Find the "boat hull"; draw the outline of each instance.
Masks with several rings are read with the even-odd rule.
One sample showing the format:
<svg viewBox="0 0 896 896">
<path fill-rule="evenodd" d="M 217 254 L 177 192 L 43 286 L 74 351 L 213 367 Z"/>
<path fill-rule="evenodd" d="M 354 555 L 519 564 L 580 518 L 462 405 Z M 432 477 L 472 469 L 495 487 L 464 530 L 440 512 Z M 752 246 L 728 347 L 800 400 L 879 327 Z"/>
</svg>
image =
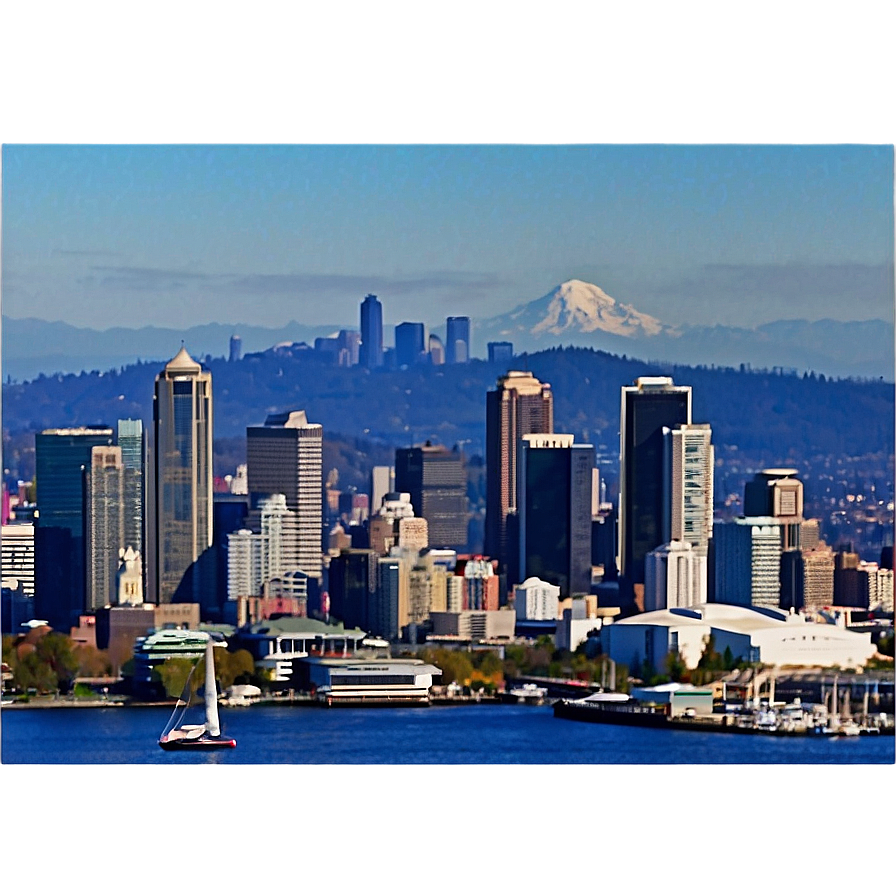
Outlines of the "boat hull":
<svg viewBox="0 0 896 896">
<path fill-rule="evenodd" d="M 233 738 L 204 736 L 199 738 L 193 739 L 160 740 L 159 745 L 164 751 L 204 751 L 236 747 L 236 742 Z"/>
</svg>

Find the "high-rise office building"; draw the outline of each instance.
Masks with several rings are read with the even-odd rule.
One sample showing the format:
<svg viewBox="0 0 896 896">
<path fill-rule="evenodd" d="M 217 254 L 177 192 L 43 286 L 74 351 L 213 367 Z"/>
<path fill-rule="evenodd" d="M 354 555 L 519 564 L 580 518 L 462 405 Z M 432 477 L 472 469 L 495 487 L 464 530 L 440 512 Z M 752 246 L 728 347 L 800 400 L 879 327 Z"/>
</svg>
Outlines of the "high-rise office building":
<svg viewBox="0 0 896 896">
<path fill-rule="evenodd" d="M 121 552 L 125 547 L 125 518 L 124 467 L 122 461 L 122 449 L 118 446 L 92 447 L 90 465 L 84 472 L 85 505 L 86 611 L 117 603 L 117 577 Z"/>
<path fill-rule="evenodd" d="M 776 608 L 780 605 L 781 584 L 782 528 L 778 520 L 772 517 L 743 517 L 732 521 L 715 524 L 713 537 L 715 558 L 715 602 L 745 606 Z"/>
<path fill-rule="evenodd" d="M 461 549 L 466 546 L 468 517 L 467 480 L 463 456 L 456 450 L 451 451 L 443 446 L 434 446 L 428 444 L 412 448 L 396 450 L 395 485 L 397 493 L 408 493 L 416 515 L 427 521 L 429 542 L 433 547 Z"/>
<path fill-rule="evenodd" d="M 752 480 L 745 485 L 744 516 L 769 516 L 777 518 L 783 527 L 782 534 L 784 539 L 783 550 L 797 549 L 801 548 L 801 536 L 803 525 L 803 483 L 794 477 L 798 470 L 791 468 L 771 468 L 757 473 Z"/>
<path fill-rule="evenodd" d="M 664 503 L 662 545 L 653 550 L 670 549 L 677 543 L 688 545 L 693 550 L 693 556 L 686 559 L 679 553 L 673 556 L 666 551 L 661 562 L 668 564 L 674 562 L 683 570 L 683 564 L 692 564 L 691 579 L 693 594 L 689 605 L 704 603 L 708 600 L 708 554 L 713 522 L 713 499 L 714 451 L 711 441 L 711 427 L 707 424 L 683 424 L 673 429 L 663 427 L 664 451 L 664 478 L 663 497 Z M 685 606 L 676 602 L 673 606 Z"/>
<path fill-rule="evenodd" d="M 391 556 L 376 559 L 376 589 L 370 596 L 367 627 L 374 634 L 387 639 L 398 638 L 409 621 L 410 573 L 411 562 L 408 558 Z"/>
<path fill-rule="evenodd" d="M 84 510 L 83 470 L 90 466 L 92 448 L 112 445 L 114 431 L 109 427 L 80 428 L 50 429 L 37 434 L 35 439 L 38 518 L 35 533 L 35 612 L 39 618 L 46 619 L 53 628 L 67 633 L 85 609 Z"/>
<path fill-rule="evenodd" d="M 345 628 L 359 628 L 368 632 L 379 626 L 380 616 L 375 605 L 378 575 L 378 554 L 368 549 L 352 549 L 342 550 L 339 555 L 331 559 L 329 570 L 329 614 L 344 623 Z"/>
<path fill-rule="evenodd" d="M 706 602 L 706 555 L 700 556 L 690 543 L 676 540 L 660 546 L 647 553 L 645 560 L 644 611 L 650 611 L 694 606 Z"/>
<path fill-rule="evenodd" d="M 395 479 L 395 474 L 394 467 L 388 466 L 373 466 L 371 473 L 371 496 L 370 507 L 371 515 L 376 514 L 379 510 L 386 495 L 395 491 L 394 485 Z"/>
<path fill-rule="evenodd" d="M 487 555 L 498 560 L 501 569 L 505 570 L 517 550 L 508 534 L 508 515 L 517 510 L 517 457 L 518 445 L 523 436 L 530 433 L 553 433 L 553 399 L 550 385 L 542 382 L 528 372 L 510 371 L 505 375 L 498 378 L 496 390 L 487 392 L 486 423 L 486 513 L 484 550 Z"/>
<path fill-rule="evenodd" d="M 621 404 L 619 521 L 620 573 L 629 585 L 643 584 L 645 555 L 663 543 L 664 498 L 664 448 L 663 429 L 691 423 L 691 387 L 675 385 L 670 377 L 640 377 L 633 386 L 622 388 Z"/>
<path fill-rule="evenodd" d="M 360 365 L 368 369 L 375 369 L 383 366 L 384 359 L 383 344 L 383 318 L 382 305 L 375 295 L 368 294 L 362 302 L 360 311 L 361 341 L 359 349 L 359 359 Z"/>
<path fill-rule="evenodd" d="M 561 588 L 561 596 L 589 592 L 591 583 L 591 495 L 594 454 L 593 445 L 574 444 L 574 436 L 567 434 L 528 434 L 520 441 L 518 471 L 519 566 L 513 586 L 533 576 Z"/>
<path fill-rule="evenodd" d="M 448 317 L 446 332 L 446 363 L 451 364 L 466 363 L 470 357 L 470 317 Z"/>
<path fill-rule="evenodd" d="M 131 547 L 143 557 L 144 551 L 144 509 L 145 505 L 144 476 L 146 455 L 142 420 L 123 419 L 118 421 L 118 445 L 121 450 L 121 458 L 123 466 L 123 496 L 125 519 L 124 547 Z"/>
<path fill-rule="evenodd" d="M 425 352 L 425 328 L 423 323 L 411 322 L 403 322 L 395 327 L 395 347 L 396 363 L 398 367 L 411 367 L 421 362 Z"/>
<path fill-rule="evenodd" d="M 512 362 L 513 356 L 513 343 L 505 341 L 487 342 L 488 362 L 493 363 L 508 364 Z"/>
<path fill-rule="evenodd" d="M 445 364 L 445 351 L 443 342 L 436 334 L 430 334 L 428 341 L 428 353 L 431 365 L 438 366 Z"/>
<path fill-rule="evenodd" d="M 203 570 L 207 563 L 214 564 L 209 550 L 213 542 L 213 432 L 212 379 L 183 347 L 156 377 L 153 410 L 154 425 L 156 566 L 157 603 L 188 602 L 205 603 L 205 589 L 211 586 L 208 574 L 203 578 Z"/>
<path fill-rule="evenodd" d="M 247 427 L 247 455 L 249 499 L 252 508 L 258 508 L 261 501 L 269 496 L 279 494 L 285 496 L 286 507 L 296 515 L 294 532 L 298 543 L 290 548 L 300 570 L 313 579 L 320 581 L 322 574 L 322 425 L 308 422 L 305 411 L 292 411 L 268 416 L 263 426 Z"/>
<path fill-rule="evenodd" d="M 22 523 L 17 522 L 4 524 L 0 532 L 0 577 L 4 580 L 15 580 L 18 584 L 12 588 L 19 587 L 27 598 L 33 599 L 35 592 L 35 527 L 33 523 Z"/>
</svg>

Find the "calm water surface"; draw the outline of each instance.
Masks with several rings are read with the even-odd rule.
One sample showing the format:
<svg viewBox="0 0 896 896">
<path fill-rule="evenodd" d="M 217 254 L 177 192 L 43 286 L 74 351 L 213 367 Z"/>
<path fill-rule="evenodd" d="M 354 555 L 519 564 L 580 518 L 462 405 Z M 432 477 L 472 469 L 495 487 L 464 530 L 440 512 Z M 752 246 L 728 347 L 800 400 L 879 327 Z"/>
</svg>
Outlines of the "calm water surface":
<svg viewBox="0 0 896 896">
<path fill-rule="evenodd" d="M 551 708 L 509 705 L 467 705 L 418 708 L 325 709 L 313 707 L 255 707 L 222 709 L 223 730 L 238 741 L 237 749 L 208 753 L 164 753 L 156 742 L 170 714 L 170 708 L 79 708 L 3 710 L 0 716 L 3 762 L 22 764 L 527 764 L 892 764 L 895 758 L 893 737 L 784 738 L 641 729 L 554 719 Z"/>
</svg>

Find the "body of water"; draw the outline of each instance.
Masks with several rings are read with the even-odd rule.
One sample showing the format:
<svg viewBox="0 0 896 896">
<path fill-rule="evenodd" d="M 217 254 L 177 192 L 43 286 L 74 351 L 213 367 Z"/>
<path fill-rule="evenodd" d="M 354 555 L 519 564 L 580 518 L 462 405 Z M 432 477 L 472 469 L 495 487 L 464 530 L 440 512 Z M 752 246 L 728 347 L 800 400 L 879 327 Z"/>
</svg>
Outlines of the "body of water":
<svg viewBox="0 0 896 896">
<path fill-rule="evenodd" d="M 163 752 L 156 742 L 170 714 L 170 707 L 5 709 L 0 715 L 3 764 L 527 764 L 550 765 L 593 764 L 893 764 L 895 740 L 891 737 L 775 737 L 645 729 L 555 719 L 550 706 L 482 705 L 326 709 L 314 707 L 268 706 L 222 709 L 223 731 L 237 740 L 238 748 L 211 752 Z"/>
</svg>

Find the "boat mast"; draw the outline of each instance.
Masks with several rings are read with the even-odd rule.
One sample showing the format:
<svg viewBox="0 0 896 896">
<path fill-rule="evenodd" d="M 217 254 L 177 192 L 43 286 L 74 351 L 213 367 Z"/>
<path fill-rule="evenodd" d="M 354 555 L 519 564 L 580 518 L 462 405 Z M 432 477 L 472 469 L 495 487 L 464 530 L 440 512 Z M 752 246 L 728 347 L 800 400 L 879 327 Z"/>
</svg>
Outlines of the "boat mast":
<svg viewBox="0 0 896 896">
<path fill-rule="evenodd" d="M 220 733 L 220 727 L 218 713 L 216 680 L 213 655 L 213 640 L 209 637 L 206 650 L 205 693 L 206 725 L 206 729 L 210 735 L 217 737 Z"/>
</svg>

